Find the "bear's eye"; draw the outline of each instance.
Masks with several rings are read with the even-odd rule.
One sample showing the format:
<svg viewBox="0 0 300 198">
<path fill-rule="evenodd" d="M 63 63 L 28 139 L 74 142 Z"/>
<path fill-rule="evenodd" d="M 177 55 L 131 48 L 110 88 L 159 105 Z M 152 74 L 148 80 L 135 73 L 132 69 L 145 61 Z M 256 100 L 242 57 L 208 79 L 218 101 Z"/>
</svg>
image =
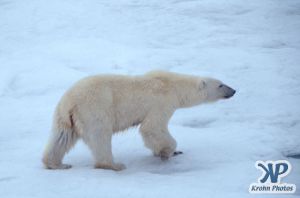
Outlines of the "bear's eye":
<svg viewBox="0 0 300 198">
<path fill-rule="evenodd" d="M 205 81 L 201 81 L 199 86 L 199 90 L 201 90 L 205 88 L 206 86 L 206 82 Z"/>
<path fill-rule="evenodd" d="M 219 88 L 223 87 L 223 84 L 221 84 L 220 86 L 219 84 Z"/>
</svg>

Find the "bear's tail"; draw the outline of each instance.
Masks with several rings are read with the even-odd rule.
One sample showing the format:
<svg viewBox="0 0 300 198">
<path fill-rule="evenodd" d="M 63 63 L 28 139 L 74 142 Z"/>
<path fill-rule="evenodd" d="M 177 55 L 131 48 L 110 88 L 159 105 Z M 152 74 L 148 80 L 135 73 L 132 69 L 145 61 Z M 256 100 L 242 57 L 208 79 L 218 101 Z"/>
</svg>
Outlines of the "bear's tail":
<svg viewBox="0 0 300 198">
<path fill-rule="evenodd" d="M 72 113 L 68 113 L 68 114 L 64 116 L 59 113 L 57 109 L 54 115 L 52 133 L 49 139 L 49 141 L 44 152 L 42 161 L 43 161 L 45 168 L 52 169 L 62 169 L 69 168 L 72 166 L 62 164 L 62 160 L 66 152 L 68 152 L 75 144 L 78 138 L 78 136 L 74 129 L 74 124 L 73 117 Z"/>
</svg>

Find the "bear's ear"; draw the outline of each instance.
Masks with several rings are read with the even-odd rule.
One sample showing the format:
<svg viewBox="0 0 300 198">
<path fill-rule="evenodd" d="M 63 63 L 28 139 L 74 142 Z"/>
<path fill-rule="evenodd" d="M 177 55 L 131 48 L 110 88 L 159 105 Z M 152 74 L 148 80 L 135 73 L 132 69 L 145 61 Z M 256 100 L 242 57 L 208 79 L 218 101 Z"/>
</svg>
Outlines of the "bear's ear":
<svg viewBox="0 0 300 198">
<path fill-rule="evenodd" d="M 206 86 L 206 82 L 204 80 L 200 80 L 198 84 L 198 88 L 199 90 L 203 90 Z"/>
</svg>

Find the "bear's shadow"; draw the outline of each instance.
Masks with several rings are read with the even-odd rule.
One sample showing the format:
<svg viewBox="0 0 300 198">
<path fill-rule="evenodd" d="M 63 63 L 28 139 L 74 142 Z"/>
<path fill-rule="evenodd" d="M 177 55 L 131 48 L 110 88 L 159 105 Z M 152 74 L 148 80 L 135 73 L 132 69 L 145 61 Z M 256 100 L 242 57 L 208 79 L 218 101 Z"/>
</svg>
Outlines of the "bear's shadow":
<svg viewBox="0 0 300 198">
<path fill-rule="evenodd" d="M 197 167 L 185 159 L 185 161 L 183 155 L 175 156 L 174 155 L 171 159 L 164 161 L 162 161 L 159 157 L 155 157 L 151 155 L 147 156 L 140 156 L 130 160 L 130 161 L 125 162 L 127 167 L 126 172 L 128 173 L 147 172 L 153 174 L 166 175 L 175 174 L 179 174 L 188 172 L 192 172 L 199 169 L 199 167 Z"/>
<path fill-rule="evenodd" d="M 217 119 L 204 119 L 200 120 L 194 119 L 193 120 L 182 123 L 182 126 L 192 128 L 206 128 L 210 127 L 211 124 L 217 121 L 215 120 Z"/>
</svg>

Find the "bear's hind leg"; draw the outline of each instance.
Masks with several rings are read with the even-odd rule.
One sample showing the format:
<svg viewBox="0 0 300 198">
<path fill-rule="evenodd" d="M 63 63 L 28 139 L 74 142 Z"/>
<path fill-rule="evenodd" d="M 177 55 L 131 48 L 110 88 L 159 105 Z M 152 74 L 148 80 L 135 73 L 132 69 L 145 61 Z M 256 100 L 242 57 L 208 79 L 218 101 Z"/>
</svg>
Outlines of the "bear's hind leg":
<svg viewBox="0 0 300 198">
<path fill-rule="evenodd" d="M 108 169 L 118 171 L 122 170 L 126 168 L 124 164 L 118 163 L 114 163 L 112 153 L 112 147 L 111 143 L 112 139 L 112 132 L 111 130 L 107 130 L 105 131 L 99 128 L 98 129 L 92 130 L 91 130 L 86 134 L 83 137 L 84 142 L 89 146 L 96 161 L 95 166 L 95 168 Z"/>
<path fill-rule="evenodd" d="M 62 160 L 66 152 L 68 152 L 72 146 L 74 146 L 78 138 L 78 137 L 74 130 L 71 128 L 64 126 L 62 127 L 57 127 L 59 128 L 54 127 L 53 131 L 49 140 L 49 142 L 44 152 L 43 159 L 44 166 L 49 169 L 67 169 L 73 167 L 70 165 L 66 164 L 62 164 Z"/>
</svg>

